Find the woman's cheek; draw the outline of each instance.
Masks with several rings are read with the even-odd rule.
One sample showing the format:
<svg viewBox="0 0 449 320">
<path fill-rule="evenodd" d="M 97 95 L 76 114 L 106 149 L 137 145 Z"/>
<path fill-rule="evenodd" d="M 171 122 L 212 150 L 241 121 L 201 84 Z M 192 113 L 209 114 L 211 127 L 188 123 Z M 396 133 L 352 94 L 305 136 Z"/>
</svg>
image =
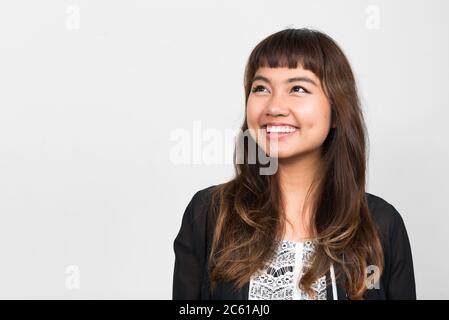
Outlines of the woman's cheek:
<svg viewBox="0 0 449 320">
<path fill-rule="evenodd" d="M 250 105 L 248 105 L 247 112 L 247 125 L 250 130 L 250 131 L 254 138 L 256 137 L 252 134 L 254 133 L 255 135 L 258 125 L 258 115 L 255 111 L 253 107 Z"/>
</svg>

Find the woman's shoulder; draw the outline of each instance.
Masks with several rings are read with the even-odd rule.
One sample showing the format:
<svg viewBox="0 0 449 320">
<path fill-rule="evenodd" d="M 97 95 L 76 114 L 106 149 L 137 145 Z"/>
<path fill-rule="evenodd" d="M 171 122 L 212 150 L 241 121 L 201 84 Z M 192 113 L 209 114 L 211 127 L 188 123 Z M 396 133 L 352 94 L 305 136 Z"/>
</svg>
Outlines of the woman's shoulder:
<svg viewBox="0 0 449 320">
<path fill-rule="evenodd" d="M 197 220 L 195 221 L 202 220 L 206 216 L 211 203 L 212 196 L 213 190 L 220 185 L 212 185 L 196 191 L 195 191 L 188 204 L 186 209 L 186 213 L 189 217 L 188 220 Z"/>
<path fill-rule="evenodd" d="M 369 210 L 373 219 L 376 223 L 379 229 L 383 235 L 388 237 L 398 230 L 405 227 L 402 216 L 395 207 L 391 203 L 380 197 L 376 195 L 366 192 Z"/>
<path fill-rule="evenodd" d="M 200 206 L 208 205 L 211 199 L 212 194 L 213 190 L 217 188 L 220 185 L 212 185 L 196 191 L 193 195 L 191 199 L 191 204 L 197 207 Z"/>
<path fill-rule="evenodd" d="M 404 229 L 405 227 L 402 216 L 394 206 L 383 198 L 374 194 L 366 192 L 366 194 L 369 210 L 372 217 L 383 236 L 388 237 L 400 229 Z M 188 206 L 189 206 L 191 210 L 192 218 L 196 220 L 207 214 L 212 198 L 213 191 L 224 184 L 214 184 L 196 191 L 192 197 Z"/>
<path fill-rule="evenodd" d="M 383 279 L 385 287 L 387 299 L 416 299 L 416 292 L 414 276 L 412 252 L 407 230 L 401 215 L 392 204 L 378 196 L 367 193 L 368 204 L 370 213 L 378 227 L 384 252 L 385 266 Z"/>
</svg>

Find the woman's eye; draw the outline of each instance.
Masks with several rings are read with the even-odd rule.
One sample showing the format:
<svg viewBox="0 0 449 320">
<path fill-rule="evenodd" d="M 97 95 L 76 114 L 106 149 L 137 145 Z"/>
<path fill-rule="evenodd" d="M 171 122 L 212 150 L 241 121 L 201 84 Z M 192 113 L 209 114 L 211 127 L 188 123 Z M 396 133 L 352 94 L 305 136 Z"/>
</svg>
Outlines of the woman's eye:
<svg viewBox="0 0 449 320">
<path fill-rule="evenodd" d="M 303 87 L 299 86 L 294 86 L 291 90 L 300 93 L 308 93 L 310 92 Z M 258 92 L 263 92 L 263 90 L 268 90 L 263 86 L 259 85 L 255 87 L 252 90 L 253 93 Z"/>
<path fill-rule="evenodd" d="M 292 89 L 292 90 L 297 89 L 301 90 L 300 91 L 296 91 L 294 92 L 305 93 L 309 93 L 306 89 L 300 86 L 294 86 Z"/>
<path fill-rule="evenodd" d="M 261 85 L 254 87 L 252 90 L 252 92 L 259 92 L 261 88 L 262 89 L 266 89 L 262 86 Z"/>
</svg>

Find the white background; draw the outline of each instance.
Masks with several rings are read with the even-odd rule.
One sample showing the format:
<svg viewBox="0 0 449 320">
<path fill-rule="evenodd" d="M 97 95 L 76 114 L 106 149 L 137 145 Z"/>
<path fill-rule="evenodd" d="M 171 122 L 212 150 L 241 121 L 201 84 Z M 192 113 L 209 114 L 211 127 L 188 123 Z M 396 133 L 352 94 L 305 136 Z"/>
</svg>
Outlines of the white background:
<svg viewBox="0 0 449 320">
<path fill-rule="evenodd" d="M 217 1 L 93 1 L 4 1 L 0 5 L 0 298 L 104 298 L 171 299 L 174 256 L 173 241 L 179 229 L 183 211 L 197 190 L 229 180 L 234 172 L 231 164 L 176 164 L 169 158 L 174 142 L 169 139 L 175 129 L 191 130 L 195 121 L 200 121 L 203 129 L 235 129 L 240 127 L 244 113 L 243 75 L 245 63 L 253 47 L 266 36 L 288 27 L 312 27 L 327 33 L 339 43 L 349 58 L 357 78 L 370 138 L 370 155 L 367 190 L 391 202 L 404 218 L 413 249 L 418 299 L 449 299 L 448 193 L 448 145 L 449 95 L 447 76 L 449 72 L 449 6 L 447 1 Z M 232 152 L 232 144 L 223 147 Z"/>
</svg>

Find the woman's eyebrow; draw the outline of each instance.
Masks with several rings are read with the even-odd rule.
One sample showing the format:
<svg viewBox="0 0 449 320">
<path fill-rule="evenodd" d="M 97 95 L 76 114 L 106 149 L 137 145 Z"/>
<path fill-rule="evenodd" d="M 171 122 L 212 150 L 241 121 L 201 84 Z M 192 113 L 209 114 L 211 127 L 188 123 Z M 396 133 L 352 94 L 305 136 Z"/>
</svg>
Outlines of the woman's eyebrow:
<svg viewBox="0 0 449 320">
<path fill-rule="evenodd" d="M 289 83 L 299 81 L 307 82 L 312 84 L 317 87 L 319 87 L 318 86 L 315 81 L 308 77 L 302 76 L 300 77 L 296 77 L 285 80 L 285 83 Z M 270 84 L 271 83 L 269 79 L 265 77 L 260 75 L 256 75 L 253 79 L 253 82 L 257 80 L 260 80 L 266 82 Z"/>
</svg>

